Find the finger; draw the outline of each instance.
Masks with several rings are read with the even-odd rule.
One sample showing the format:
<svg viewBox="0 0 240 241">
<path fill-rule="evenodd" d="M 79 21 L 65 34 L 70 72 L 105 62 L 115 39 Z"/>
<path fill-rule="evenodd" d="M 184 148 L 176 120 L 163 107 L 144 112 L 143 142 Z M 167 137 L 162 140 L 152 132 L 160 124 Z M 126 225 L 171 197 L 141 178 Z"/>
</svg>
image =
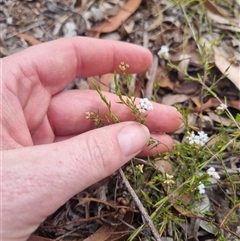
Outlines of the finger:
<svg viewBox="0 0 240 241">
<path fill-rule="evenodd" d="M 111 174 L 141 151 L 148 141 L 149 137 L 149 132 L 143 125 L 133 122 L 125 122 L 94 130 L 68 140 L 57 143 L 32 147 L 27 147 L 3 152 L 4 165 L 3 170 L 3 193 L 4 191 L 2 210 L 4 211 L 3 215 L 5 218 L 3 225 L 11 227 L 12 231 L 17 230 L 22 231 L 26 229 L 26 224 L 29 233 L 33 232 L 44 218 L 51 214 L 73 196 L 82 190 Z M 11 218 L 15 211 L 19 213 L 13 223 Z"/>
<path fill-rule="evenodd" d="M 72 81 L 76 76 L 80 76 L 84 77 L 105 74 L 111 72 L 118 71 L 120 62 L 124 62 L 130 65 L 128 72 L 131 73 L 136 73 L 146 71 L 152 62 L 152 54 L 147 50 L 139 46 L 122 42 L 96 39 L 84 37 L 76 37 L 72 38 L 66 38 L 53 41 L 34 46 L 11 56 L 4 58 L 4 65 L 6 68 L 11 67 L 11 69 L 5 71 L 8 75 L 10 71 L 13 76 L 18 78 L 18 82 L 23 82 L 30 79 L 36 85 L 36 81 L 40 80 L 42 84 L 52 95 L 60 91 Z M 26 83 L 21 83 L 24 87 Z"/>
<path fill-rule="evenodd" d="M 60 93 L 53 98 L 49 108 L 48 115 L 55 133 L 55 135 L 60 136 L 78 134 L 94 128 L 94 124 L 92 120 L 86 120 L 86 112 L 93 111 L 99 111 L 102 117 L 106 116 L 108 110 L 105 103 L 101 99 L 96 91 L 84 90 L 72 90 Z M 148 116 L 145 125 L 149 128 L 150 132 L 173 132 L 181 125 L 181 114 L 173 107 L 163 105 L 152 102 L 154 109 L 147 112 Z M 134 120 L 134 117 L 130 110 L 126 105 L 118 104 L 119 99 L 116 95 L 109 93 L 103 93 L 107 97 L 105 98 L 111 102 L 111 111 L 118 116 L 121 121 Z M 136 103 L 139 102 L 137 98 Z"/>
<path fill-rule="evenodd" d="M 172 138 L 168 135 L 164 134 L 151 134 L 152 139 L 153 137 L 154 144 L 153 144 L 149 146 L 146 145 L 142 150 L 137 156 L 142 157 L 152 156 L 162 152 L 169 152 L 172 150 L 173 146 L 173 142 Z M 55 142 L 59 142 L 62 141 L 75 137 L 74 135 L 71 135 L 67 136 L 58 136 L 55 138 Z"/>
</svg>

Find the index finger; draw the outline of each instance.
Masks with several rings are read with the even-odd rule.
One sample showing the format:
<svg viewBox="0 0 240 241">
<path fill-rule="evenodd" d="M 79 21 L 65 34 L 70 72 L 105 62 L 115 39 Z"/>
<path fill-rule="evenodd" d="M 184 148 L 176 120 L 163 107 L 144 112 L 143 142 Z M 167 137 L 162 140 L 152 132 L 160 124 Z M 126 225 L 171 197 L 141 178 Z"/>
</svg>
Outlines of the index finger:
<svg viewBox="0 0 240 241">
<path fill-rule="evenodd" d="M 136 73 L 146 71 L 152 62 L 152 55 L 148 50 L 136 45 L 117 41 L 103 40 L 84 37 L 76 37 L 72 38 L 66 38 L 53 41 L 34 46 L 6 58 L 5 61 L 7 67 L 6 61 L 11 67 L 11 72 L 15 71 L 14 76 L 18 76 L 18 81 L 26 81 L 26 77 L 35 77 L 52 95 L 58 92 L 68 85 L 75 77 L 85 77 L 104 74 L 117 71 L 120 62 L 124 62 L 130 65 L 128 72 L 131 73 Z M 20 69 L 22 73 L 22 78 L 19 72 Z"/>
</svg>

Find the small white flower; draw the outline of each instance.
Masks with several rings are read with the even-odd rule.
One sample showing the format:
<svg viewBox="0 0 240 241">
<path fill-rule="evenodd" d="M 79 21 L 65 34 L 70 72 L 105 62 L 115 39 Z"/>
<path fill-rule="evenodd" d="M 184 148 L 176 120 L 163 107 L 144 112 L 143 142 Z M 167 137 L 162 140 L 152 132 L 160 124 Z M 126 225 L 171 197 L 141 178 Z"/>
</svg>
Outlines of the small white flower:
<svg viewBox="0 0 240 241">
<path fill-rule="evenodd" d="M 199 192 L 200 194 L 204 194 L 205 192 L 205 185 L 204 184 L 200 182 L 199 187 L 198 185 Z"/>
<path fill-rule="evenodd" d="M 66 22 L 64 26 L 63 27 L 63 31 L 64 37 L 68 37 L 77 36 L 78 32 L 77 34 L 77 27 L 75 23 L 73 22 Z"/>
<path fill-rule="evenodd" d="M 221 114 L 227 109 L 227 105 L 223 103 L 221 103 L 220 106 L 217 107 L 215 111 L 216 113 L 220 115 Z"/>
<path fill-rule="evenodd" d="M 12 24 L 13 22 L 13 18 L 11 17 L 7 17 L 6 22 L 8 24 Z"/>
<path fill-rule="evenodd" d="M 214 167 L 211 167 L 206 171 L 209 176 L 213 178 L 211 178 L 209 179 L 211 183 L 216 183 L 216 179 L 217 180 L 221 178 L 220 177 L 218 173 L 215 169 Z M 213 181 L 210 180 L 215 179 L 215 181 L 211 182 Z"/>
<path fill-rule="evenodd" d="M 174 176 L 172 175 L 170 175 L 166 173 L 166 177 L 167 179 L 163 182 L 166 184 L 170 185 L 175 183 L 174 180 L 172 180 Z"/>
<path fill-rule="evenodd" d="M 195 139 L 196 135 L 193 133 L 195 132 L 191 132 L 190 136 L 189 136 L 186 138 L 190 141 L 189 142 L 191 145 L 195 143 Z"/>
<path fill-rule="evenodd" d="M 196 144 L 197 145 L 203 146 L 208 140 L 209 139 L 207 135 L 207 134 L 202 131 L 200 131 L 199 130 L 198 135 L 195 135 L 193 131 L 190 135 L 190 136 L 187 137 L 187 140 L 188 138 L 190 144 L 192 145 Z"/>
<path fill-rule="evenodd" d="M 168 179 L 173 179 L 174 176 L 172 175 L 170 175 L 166 173 L 167 180 Z"/>
<path fill-rule="evenodd" d="M 144 113 L 149 110 L 153 110 L 153 108 L 152 103 L 146 98 L 142 98 L 144 99 L 140 99 L 139 104 L 136 106 L 137 108 L 140 112 L 140 113 Z"/>
<path fill-rule="evenodd" d="M 207 141 L 208 143 L 209 138 L 208 138 L 207 134 L 202 131 L 200 131 L 198 132 L 199 136 L 199 142 L 201 143 L 199 143 L 202 147 Z"/>
<path fill-rule="evenodd" d="M 162 47 L 161 45 L 161 49 L 157 52 L 159 53 L 157 53 L 160 58 L 163 58 L 167 60 L 168 58 L 169 60 L 169 50 L 168 46 L 163 45 Z"/>
<path fill-rule="evenodd" d="M 227 105 L 223 103 L 221 103 L 220 106 L 219 106 L 215 109 L 220 110 L 226 110 L 227 109 Z"/>
<path fill-rule="evenodd" d="M 143 164 L 139 164 L 137 166 L 136 164 L 136 168 L 141 172 L 139 173 L 143 173 L 143 169 L 144 165 Z"/>
</svg>

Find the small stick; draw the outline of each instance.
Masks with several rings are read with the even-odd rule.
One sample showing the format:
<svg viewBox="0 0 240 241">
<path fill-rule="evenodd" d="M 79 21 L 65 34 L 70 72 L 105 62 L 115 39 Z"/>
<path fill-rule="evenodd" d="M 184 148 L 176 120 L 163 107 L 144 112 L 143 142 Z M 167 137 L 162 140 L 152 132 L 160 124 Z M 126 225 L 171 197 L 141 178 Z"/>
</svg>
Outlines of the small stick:
<svg viewBox="0 0 240 241">
<path fill-rule="evenodd" d="M 222 221 L 219 226 L 222 228 L 227 219 L 233 211 L 237 208 L 238 208 L 239 205 L 240 207 L 240 203 L 239 203 L 235 205 L 227 214 Z"/>
<path fill-rule="evenodd" d="M 149 75 L 147 84 L 144 97 L 149 98 L 147 99 L 151 99 L 153 91 L 154 86 L 154 82 L 155 82 L 157 78 L 158 64 L 158 57 L 155 55 L 154 54 L 153 61 L 153 62 L 148 72 L 148 76 Z"/>
<path fill-rule="evenodd" d="M 19 31 L 5 37 L 4 40 L 7 40 L 15 36 L 20 33 L 23 33 L 34 28 L 44 24 L 45 22 L 43 19 L 41 20 L 36 21 L 38 22 L 34 22 L 30 24 L 25 28 L 24 29 L 20 29 Z"/>
<path fill-rule="evenodd" d="M 149 216 L 146 210 L 139 199 L 135 192 L 131 186 L 129 182 L 126 178 L 124 173 L 122 169 L 120 167 L 119 172 L 119 173 L 124 183 L 128 190 L 135 202 L 140 211 L 144 217 L 149 226 L 156 241 L 162 241 L 157 230 L 156 229 L 153 223 L 153 222 Z"/>
</svg>

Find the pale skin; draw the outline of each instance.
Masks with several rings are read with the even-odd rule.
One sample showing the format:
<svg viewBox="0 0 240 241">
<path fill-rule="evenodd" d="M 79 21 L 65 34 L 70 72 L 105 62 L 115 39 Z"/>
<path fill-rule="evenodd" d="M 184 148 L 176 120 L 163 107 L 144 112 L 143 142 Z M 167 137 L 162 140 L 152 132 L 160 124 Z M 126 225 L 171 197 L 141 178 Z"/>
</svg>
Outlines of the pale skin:
<svg viewBox="0 0 240 241">
<path fill-rule="evenodd" d="M 178 128 L 181 122 L 181 116 L 175 108 L 153 103 L 154 110 L 149 112 L 145 127 L 133 121 L 133 117 L 128 108 L 116 103 L 117 97 L 109 93 L 104 93 L 106 97 L 112 104 L 112 111 L 121 118 L 121 123 L 109 125 L 95 130 L 92 121 L 86 119 L 85 112 L 98 109 L 102 116 L 107 111 L 106 107 L 95 91 L 87 90 L 62 90 L 76 77 L 83 77 L 100 75 L 116 71 L 120 72 L 118 67 L 121 62 L 129 63 L 128 73 L 139 73 L 147 70 L 151 64 L 152 56 L 148 50 L 135 45 L 119 42 L 76 37 L 49 42 L 35 46 L 1 60 L 1 111 L 1 179 L 2 183 L 1 192 L 1 218 L 0 237 L 6 241 L 26 241 L 30 235 L 47 216 L 51 214 L 73 196 L 82 190 L 111 174 L 136 155 L 143 156 L 154 154 L 158 151 L 172 150 L 172 139 L 166 133 L 172 132 Z M 151 150 L 146 146 L 151 134 L 156 139 L 163 143 L 157 149 Z"/>
</svg>

